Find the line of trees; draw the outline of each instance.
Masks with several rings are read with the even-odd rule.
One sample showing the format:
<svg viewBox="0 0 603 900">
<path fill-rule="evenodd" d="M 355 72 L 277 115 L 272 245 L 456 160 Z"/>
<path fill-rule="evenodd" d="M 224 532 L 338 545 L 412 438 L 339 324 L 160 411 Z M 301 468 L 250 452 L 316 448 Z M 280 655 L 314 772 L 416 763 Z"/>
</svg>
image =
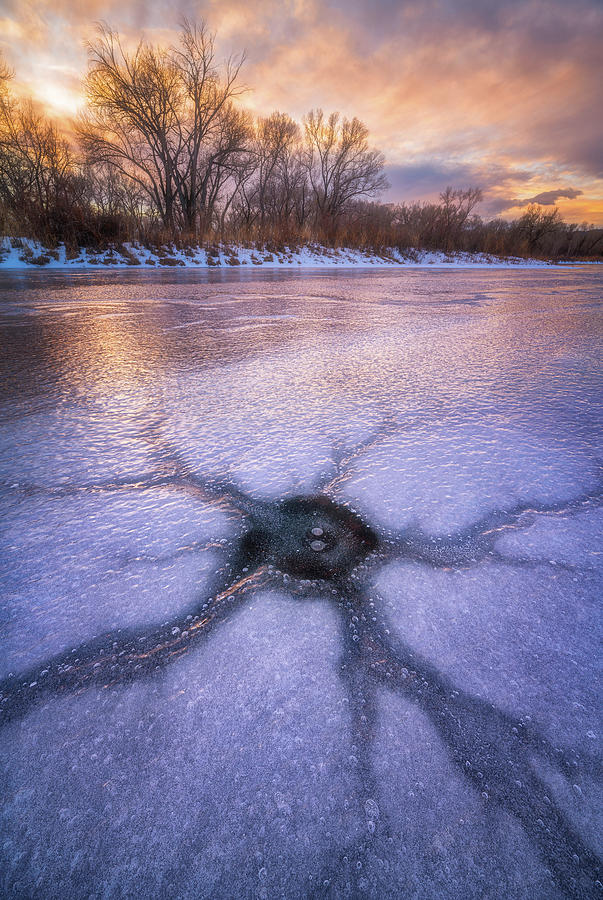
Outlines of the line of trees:
<svg viewBox="0 0 603 900">
<path fill-rule="evenodd" d="M 410 254 L 422 250 L 438 250 L 450 253 L 459 251 L 474 253 L 479 252 L 500 256 L 540 257 L 549 259 L 570 258 L 594 258 L 603 256 L 603 229 L 587 224 L 564 223 L 557 208 L 546 209 L 536 204 L 530 204 L 519 218 L 509 221 L 497 218 L 486 222 L 472 211 L 482 196 L 477 188 L 453 189 L 449 187 L 441 193 L 438 202 L 387 204 L 359 202 L 347 213 L 348 228 L 340 233 L 340 242 L 372 247 L 395 247 Z"/>
<path fill-rule="evenodd" d="M 86 106 L 69 141 L 32 101 L 14 98 L 10 88 L 12 73 L 0 60 L 0 228 L 4 234 L 32 236 L 48 245 L 97 246 L 134 239 L 145 242 L 254 241 L 291 244 L 312 240 L 330 244 L 403 249 L 480 250 L 498 254 L 593 255 L 603 252 L 603 232 L 562 222 L 558 211 L 532 206 L 515 222 L 483 221 L 474 211 L 482 196 L 478 188 L 444 190 L 437 203 L 385 204 L 374 200 L 387 188 L 383 154 L 371 147 L 367 128 L 360 120 L 312 109 L 299 124 L 282 111 L 254 118 L 240 100 L 245 91 L 240 80 L 243 56 L 217 63 L 214 38 L 204 25 L 184 21 L 175 47 L 157 47 L 142 40 L 134 51 L 127 51 L 113 30 L 103 25 L 89 46 L 89 66 L 85 80 Z"/>
</svg>

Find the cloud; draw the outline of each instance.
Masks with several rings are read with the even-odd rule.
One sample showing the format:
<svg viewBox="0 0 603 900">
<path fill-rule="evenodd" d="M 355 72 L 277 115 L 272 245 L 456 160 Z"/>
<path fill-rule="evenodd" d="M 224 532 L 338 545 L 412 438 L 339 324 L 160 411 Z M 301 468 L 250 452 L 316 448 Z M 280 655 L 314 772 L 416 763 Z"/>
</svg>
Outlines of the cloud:
<svg viewBox="0 0 603 900">
<path fill-rule="evenodd" d="M 603 192 L 603 144 L 599 108 L 602 70 L 603 6 L 599 0 L 447 0 L 253 0 L 29 0 L 4 0 L 0 32 L 0 45 L 21 82 L 51 105 L 82 102 L 73 72 L 83 74 L 86 67 L 85 39 L 93 36 L 94 21 L 102 18 L 132 41 L 143 29 L 151 40 L 174 42 L 181 16 L 204 17 L 217 34 L 218 56 L 248 51 L 242 79 L 252 89 L 244 101 L 263 114 L 277 108 L 299 118 L 310 108 L 339 109 L 347 116 L 357 115 L 368 125 L 374 144 L 385 152 L 392 186 L 388 199 L 430 199 L 447 186 L 478 185 L 486 192 L 483 209 L 505 211 L 518 196 L 546 196 L 565 183 L 582 192 L 579 206 L 599 210 Z M 556 197 L 562 201 L 572 200 L 565 191 Z"/>
<path fill-rule="evenodd" d="M 522 200 L 515 201 L 513 205 L 519 207 L 524 207 L 533 203 L 543 205 L 555 205 L 560 198 L 574 199 L 584 193 L 580 190 L 571 188 L 551 190 L 542 192 L 533 197 Z"/>
<path fill-rule="evenodd" d="M 569 188 L 559 188 L 541 192 L 531 197 L 522 199 L 502 198 L 491 201 L 488 207 L 488 211 L 494 215 L 511 209 L 522 208 L 526 207 L 531 204 L 537 204 L 545 206 L 552 206 L 557 204 L 560 199 L 567 199 L 571 200 L 584 195 L 582 190 L 567 187 Z"/>
<path fill-rule="evenodd" d="M 532 172 L 515 168 L 512 164 L 490 161 L 491 162 L 472 163 L 460 161 L 451 162 L 441 158 L 428 161 L 404 164 L 390 164 L 386 167 L 390 184 L 389 197 L 393 200 L 400 200 L 435 199 L 448 185 L 456 188 L 479 187 L 487 198 L 491 191 L 518 185 L 530 181 L 533 176 Z"/>
</svg>

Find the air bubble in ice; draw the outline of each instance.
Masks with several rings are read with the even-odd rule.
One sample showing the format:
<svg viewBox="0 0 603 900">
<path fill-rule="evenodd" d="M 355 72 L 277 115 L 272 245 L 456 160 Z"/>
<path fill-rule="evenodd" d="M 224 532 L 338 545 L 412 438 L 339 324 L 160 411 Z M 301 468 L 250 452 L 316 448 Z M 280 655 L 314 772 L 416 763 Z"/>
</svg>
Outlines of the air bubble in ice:
<svg viewBox="0 0 603 900">
<path fill-rule="evenodd" d="M 375 800 L 371 798 L 369 798 L 365 801 L 364 806 L 365 812 L 368 818 L 373 819 L 378 819 L 380 814 L 379 806 Z"/>
</svg>

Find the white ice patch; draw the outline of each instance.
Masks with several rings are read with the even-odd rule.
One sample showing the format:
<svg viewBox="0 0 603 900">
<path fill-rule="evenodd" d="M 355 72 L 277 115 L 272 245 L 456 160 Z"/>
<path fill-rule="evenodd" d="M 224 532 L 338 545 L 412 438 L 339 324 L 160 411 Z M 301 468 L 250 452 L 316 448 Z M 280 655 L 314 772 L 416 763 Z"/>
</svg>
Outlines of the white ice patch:
<svg viewBox="0 0 603 900">
<path fill-rule="evenodd" d="M 525 529 L 502 532 L 495 545 L 496 551 L 513 559 L 527 559 L 576 568 L 600 569 L 603 565 L 603 514 L 601 509 L 593 509 L 583 512 L 576 512 L 572 516 L 562 515 L 540 516 Z"/>
<path fill-rule="evenodd" d="M 359 504 L 370 520 L 390 529 L 417 526 L 432 535 L 447 535 L 467 527 L 495 510 L 510 510 L 519 504 L 549 504 L 567 500 L 592 490 L 597 484 L 597 469 L 589 455 L 560 441 L 554 442 L 550 435 L 533 433 L 521 428 L 468 421 L 463 424 L 428 428 L 412 427 L 377 444 L 366 457 L 357 474 L 348 480 L 344 488 L 346 498 Z"/>
<path fill-rule="evenodd" d="M 244 362 L 222 367 L 219 379 L 210 371 L 187 379 L 186 389 L 175 381 L 168 390 L 180 399 L 164 430 L 171 444 L 180 447 L 195 470 L 210 477 L 221 477 L 226 471 L 235 482 L 254 495 L 273 499 L 288 493 L 312 493 L 321 481 L 336 474 L 334 460 L 338 454 L 345 455 L 383 424 L 384 406 L 366 407 L 343 377 L 338 390 L 334 387 L 336 367 L 331 356 L 331 346 L 301 347 L 294 360 L 288 351 L 266 357 L 260 370 L 255 363 Z"/>
<path fill-rule="evenodd" d="M 427 717 L 414 706 L 383 689 L 378 698 L 380 727 L 375 740 L 374 763 L 378 783 L 386 786 L 379 798 L 382 815 L 396 839 L 384 848 L 376 847 L 366 874 L 369 897 L 393 896 L 391 885 L 397 885 L 398 896 L 438 899 L 445 897 L 482 898 L 486 884 L 492 897 L 522 897 L 528 894 L 541 900 L 559 900 L 564 895 L 556 890 L 541 861 L 512 817 L 488 803 L 453 764 L 436 731 Z M 379 857 L 386 852 L 389 868 L 384 873 Z"/>
<path fill-rule="evenodd" d="M 4 593 L 1 607 L 4 630 L 2 672 L 15 671 L 109 630 L 165 621 L 206 595 L 208 582 L 225 559 L 226 541 L 239 531 L 238 521 L 194 498 L 180 496 L 174 491 L 150 489 L 144 491 L 109 493 L 98 492 L 66 498 L 35 497 L 23 499 L 4 519 L 5 527 L 1 544 Z"/>
<path fill-rule="evenodd" d="M 99 410 L 74 406 L 53 408 L 3 423 L 0 450 L 0 479 L 10 486 L 31 485 L 46 487 L 59 487 L 71 483 L 97 483 L 110 478 L 137 476 L 153 471 L 154 466 L 149 446 L 141 437 L 141 428 L 148 423 L 148 413 L 136 422 L 126 416 L 108 416 Z"/>
<path fill-rule="evenodd" d="M 581 746 L 590 752 L 595 749 L 591 735 L 600 731 L 597 697 L 598 686 L 592 677 L 592 664 L 598 653 L 598 600 L 600 581 L 595 575 L 578 577 L 549 565 L 528 569 L 511 565 L 482 563 L 459 571 L 440 571 L 419 563 L 393 563 L 381 572 L 375 584 L 385 600 L 385 613 L 396 635 L 458 684 L 459 688 L 488 700 L 516 715 L 530 715 L 552 738 L 568 746 Z"/>
</svg>

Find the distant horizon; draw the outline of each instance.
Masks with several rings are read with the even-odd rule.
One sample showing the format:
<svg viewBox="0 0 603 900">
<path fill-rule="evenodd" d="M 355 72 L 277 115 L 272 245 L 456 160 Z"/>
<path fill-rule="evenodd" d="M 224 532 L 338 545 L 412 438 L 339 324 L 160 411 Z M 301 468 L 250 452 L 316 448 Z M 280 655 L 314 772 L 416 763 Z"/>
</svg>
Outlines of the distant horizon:
<svg viewBox="0 0 603 900">
<path fill-rule="evenodd" d="M 233 0 L 196 4 L 181 0 L 168 5 L 159 0 L 149 4 L 90 1 L 85 7 L 70 0 L 26 2 L 7 1 L 0 19 L 0 50 L 15 73 L 13 87 L 19 94 L 29 94 L 66 127 L 83 101 L 82 82 L 87 66 L 85 41 L 94 36 L 95 21 L 102 19 L 122 35 L 128 46 L 143 36 L 153 43 L 173 44 L 182 15 L 205 22 L 216 33 L 218 56 L 247 53 L 241 79 L 250 89 L 241 102 L 259 115 L 278 109 L 298 119 L 313 106 L 360 118 L 368 125 L 372 144 L 384 152 L 390 188 L 379 198 L 384 202 L 431 201 L 447 186 L 482 188 L 485 197 L 478 210 L 483 217 L 517 218 L 531 201 L 548 208 L 557 205 L 564 221 L 603 225 L 603 145 L 600 122 L 601 40 L 603 33 L 603 8 L 594 0 L 580 0 L 567 9 L 559 2 L 482 2 L 463 0 L 417 3 L 309 0 L 283 7 L 271 0 L 247 5 Z"/>
</svg>

